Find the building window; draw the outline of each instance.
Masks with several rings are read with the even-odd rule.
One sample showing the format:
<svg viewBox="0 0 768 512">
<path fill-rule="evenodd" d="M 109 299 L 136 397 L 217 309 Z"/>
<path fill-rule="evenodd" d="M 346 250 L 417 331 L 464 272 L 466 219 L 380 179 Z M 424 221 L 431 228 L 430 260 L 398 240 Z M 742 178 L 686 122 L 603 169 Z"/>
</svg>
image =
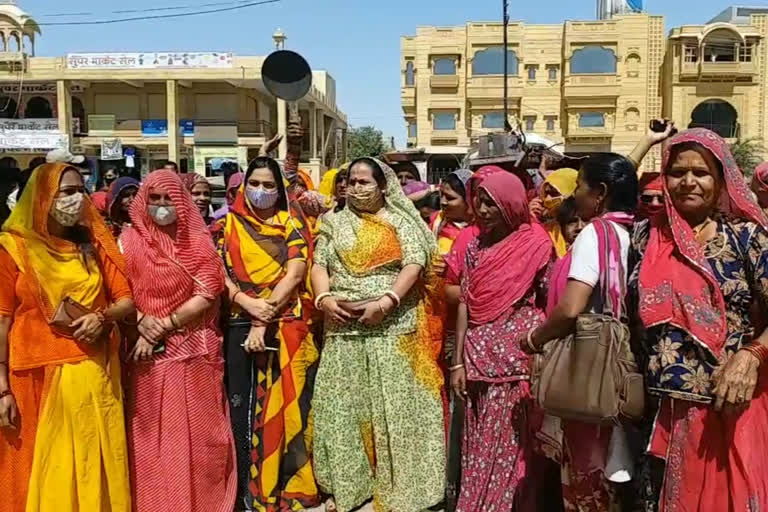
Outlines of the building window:
<svg viewBox="0 0 768 512">
<path fill-rule="evenodd" d="M 13 98 L 9 97 L 0 97 L 0 119 L 18 119 L 18 104 Z"/>
<path fill-rule="evenodd" d="M 455 113 L 449 112 L 439 112 L 433 114 L 433 130 L 456 130 L 456 117 Z"/>
<path fill-rule="evenodd" d="M 525 124 L 525 130 L 528 132 L 532 132 L 535 130 L 536 118 L 535 116 L 527 116 L 524 118 Z"/>
<path fill-rule="evenodd" d="M 414 65 L 412 61 L 408 61 L 406 64 L 405 77 L 405 85 L 408 87 L 413 87 L 415 82 L 415 78 Z"/>
<path fill-rule="evenodd" d="M 740 62 L 752 62 L 753 58 L 752 59 L 753 51 L 753 45 L 746 45 L 744 46 L 740 46 L 740 50 L 739 54 L 740 58 Z"/>
<path fill-rule="evenodd" d="M 417 137 L 417 125 L 416 121 L 409 121 L 408 126 L 408 136 L 409 138 L 413 138 Z"/>
<path fill-rule="evenodd" d="M 557 81 L 558 77 L 558 67 L 556 66 L 550 66 L 548 69 L 548 80 L 551 81 Z"/>
<path fill-rule="evenodd" d="M 456 75 L 456 58 L 436 58 L 433 63 L 433 74 L 438 75 Z"/>
<path fill-rule="evenodd" d="M 698 62 L 699 56 L 699 50 L 697 46 L 684 45 L 684 61 L 687 63 L 694 63 Z"/>
<path fill-rule="evenodd" d="M 546 131 L 549 132 L 554 132 L 555 130 L 555 123 L 557 118 L 554 116 L 549 116 L 545 118 L 546 122 Z"/>
<path fill-rule="evenodd" d="M 719 28 L 706 35 L 703 42 L 704 62 L 736 62 L 739 56 L 738 53 L 742 42 L 741 37 L 737 32 L 729 28 Z"/>
<path fill-rule="evenodd" d="M 605 114 L 601 112 L 585 112 L 580 114 L 579 119 L 579 127 L 584 128 L 605 127 Z"/>
<path fill-rule="evenodd" d="M 538 66 L 534 65 L 530 65 L 528 66 L 527 67 L 527 76 L 528 81 L 535 81 L 536 79 L 537 70 Z"/>
<path fill-rule="evenodd" d="M 491 129 L 504 129 L 504 116 L 503 112 L 490 112 L 483 115 L 482 120 L 482 128 Z"/>
<path fill-rule="evenodd" d="M 615 52 L 611 49 L 600 46 L 592 45 L 574 51 L 570 60 L 570 69 L 572 74 L 615 74 L 617 68 Z"/>
<path fill-rule="evenodd" d="M 504 66 L 503 47 L 491 47 L 476 52 L 472 62 L 472 72 L 473 76 L 490 75 L 502 75 L 504 71 Z M 514 50 L 508 49 L 507 55 L 508 75 L 517 75 L 519 66 L 517 54 Z"/>
<path fill-rule="evenodd" d="M 53 111 L 50 103 L 48 99 L 39 96 L 37 97 L 32 97 L 27 103 L 25 111 L 25 117 L 30 118 L 53 118 Z"/>
</svg>

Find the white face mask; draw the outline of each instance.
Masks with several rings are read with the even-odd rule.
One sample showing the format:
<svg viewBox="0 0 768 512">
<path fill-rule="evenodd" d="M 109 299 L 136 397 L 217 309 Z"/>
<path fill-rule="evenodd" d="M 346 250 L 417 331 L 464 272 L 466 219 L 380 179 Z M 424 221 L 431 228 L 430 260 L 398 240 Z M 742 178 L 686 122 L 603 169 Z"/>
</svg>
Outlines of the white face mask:
<svg viewBox="0 0 768 512">
<path fill-rule="evenodd" d="M 172 206 L 148 205 L 148 211 L 154 222 L 160 226 L 167 226 L 176 222 L 177 218 L 176 206 Z"/>
<path fill-rule="evenodd" d="M 51 216 L 61 225 L 67 227 L 71 227 L 77 224 L 80 220 L 82 216 L 82 209 L 84 198 L 84 194 L 80 192 L 74 194 L 56 199 L 51 210 Z"/>
</svg>

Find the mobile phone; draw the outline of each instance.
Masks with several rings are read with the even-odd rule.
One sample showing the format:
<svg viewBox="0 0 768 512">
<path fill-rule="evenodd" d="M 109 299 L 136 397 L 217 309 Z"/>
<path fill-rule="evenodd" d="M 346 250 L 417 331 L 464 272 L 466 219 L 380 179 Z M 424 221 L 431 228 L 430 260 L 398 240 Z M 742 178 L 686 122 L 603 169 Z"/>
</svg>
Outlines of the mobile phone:
<svg viewBox="0 0 768 512">
<path fill-rule="evenodd" d="M 155 345 L 153 350 L 153 354 L 161 354 L 165 353 L 166 349 L 166 345 L 164 340 L 161 340 Z"/>
<path fill-rule="evenodd" d="M 650 126 L 651 131 L 658 133 L 662 133 L 666 131 L 668 125 L 668 121 L 652 120 Z M 672 136 L 678 133 L 678 130 L 674 127 L 670 134 Z"/>
</svg>

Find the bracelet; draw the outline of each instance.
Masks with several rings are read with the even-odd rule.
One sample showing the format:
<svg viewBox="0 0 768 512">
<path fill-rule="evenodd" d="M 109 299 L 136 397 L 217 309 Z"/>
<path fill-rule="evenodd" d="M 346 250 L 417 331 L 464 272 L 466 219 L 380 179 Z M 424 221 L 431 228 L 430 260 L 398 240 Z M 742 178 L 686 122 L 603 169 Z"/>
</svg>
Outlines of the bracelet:
<svg viewBox="0 0 768 512">
<path fill-rule="evenodd" d="M 181 329 L 181 325 L 178 319 L 178 315 L 176 312 L 172 312 L 170 316 L 170 320 L 171 324 L 176 330 L 180 330 Z"/>
<path fill-rule="evenodd" d="M 464 364 L 458 364 L 448 368 L 450 372 L 451 372 L 464 368 Z"/>
<path fill-rule="evenodd" d="M 392 290 L 389 290 L 384 293 L 385 296 L 388 296 L 394 300 L 396 307 L 399 307 L 401 302 L 401 298 L 400 297 L 397 293 Z"/>
<path fill-rule="evenodd" d="M 232 304 L 236 304 L 236 297 L 239 295 L 237 294 L 243 293 L 242 291 L 238 290 L 232 296 L 230 301 Z"/>
<path fill-rule="evenodd" d="M 0 399 L 4 398 L 13 394 L 10 388 L 9 388 L 4 391 L 0 392 Z"/>
<path fill-rule="evenodd" d="M 742 347 L 742 349 L 747 351 L 756 357 L 759 361 L 760 366 L 764 365 L 768 360 L 768 347 L 758 342 L 754 342 L 749 344 Z"/>
<path fill-rule="evenodd" d="M 317 295 L 314 301 L 314 305 L 317 310 L 321 309 L 321 304 L 324 299 L 329 297 L 332 296 L 331 292 L 324 292 L 318 295 Z"/>
<path fill-rule="evenodd" d="M 538 349 L 534 346 L 532 338 L 535 328 L 532 328 L 527 332 L 526 337 L 526 343 L 527 347 L 532 354 L 542 353 L 540 352 L 542 351 Z"/>
</svg>

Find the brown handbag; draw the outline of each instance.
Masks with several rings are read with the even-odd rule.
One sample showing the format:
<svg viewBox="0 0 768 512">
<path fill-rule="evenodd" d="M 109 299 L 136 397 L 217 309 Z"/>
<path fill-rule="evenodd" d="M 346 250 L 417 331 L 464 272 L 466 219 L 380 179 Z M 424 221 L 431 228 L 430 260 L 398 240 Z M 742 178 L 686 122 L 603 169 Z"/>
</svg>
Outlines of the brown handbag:
<svg viewBox="0 0 768 512">
<path fill-rule="evenodd" d="M 90 313 L 90 310 L 70 297 L 66 296 L 60 303 L 49 323 L 54 331 L 68 337 L 73 337 L 75 330 L 69 326 L 76 320 Z"/>
<path fill-rule="evenodd" d="M 583 313 L 577 318 L 575 333 L 565 338 L 551 343 L 546 354 L 537 364 L 541 372 L 535 372 L 533 394 L 542 408 L 548 413 L 557 417 L 593 423 L 616 422 L 622 416 L 635 420 L 642 416 L 645 404 L 644 380 L 630 346 L 630 333 L 628 328 L 615 313 L 610 298 L 608 276 L 604 269 L 608 269 L 609 245 L 605 239 L 605 250 L 601 255 L 601 271 L 600 280 L 603 297 L 602 313 Z M 596 230 L 599 236 L 608 237 L 608 229 L 615 230 L 612 225 L 601 218 L 594 221 L 604 223 L 604 229 Z M 624 269 L 620 266 L 622 297 L 624 290 Z"/>
</svg>

